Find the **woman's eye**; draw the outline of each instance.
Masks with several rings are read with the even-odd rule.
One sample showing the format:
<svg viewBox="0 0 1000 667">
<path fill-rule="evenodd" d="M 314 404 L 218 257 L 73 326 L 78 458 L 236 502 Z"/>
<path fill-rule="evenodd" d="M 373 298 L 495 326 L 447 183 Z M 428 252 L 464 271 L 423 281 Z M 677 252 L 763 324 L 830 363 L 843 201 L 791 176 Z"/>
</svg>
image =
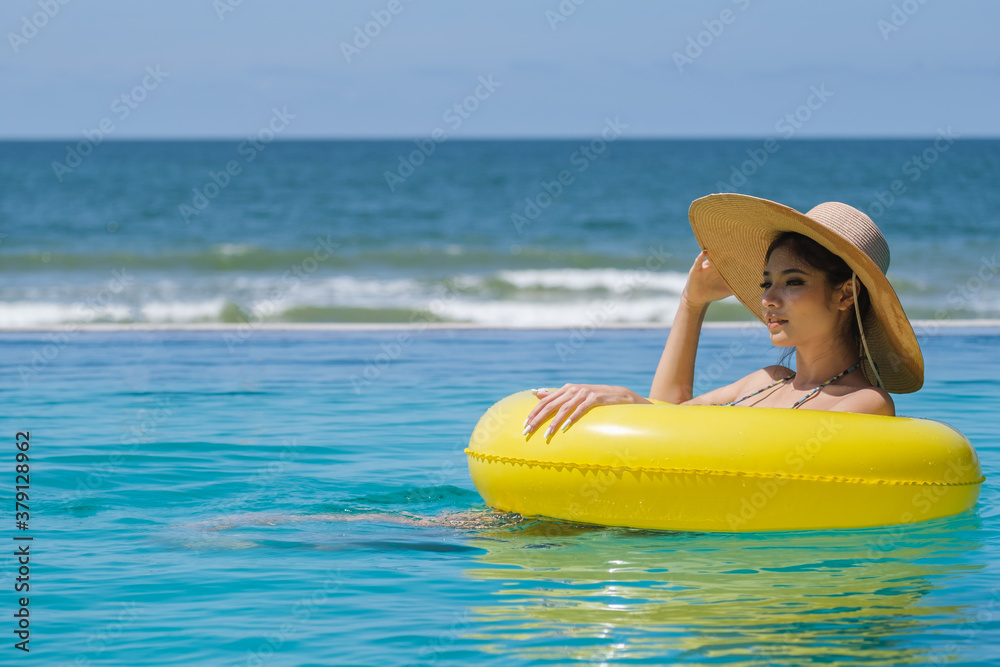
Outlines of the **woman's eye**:
<svg viewBox="0 0 1000 667">
<path fill-rule="evenodd" d="M 765 290 L 769 288 L 771 285 L 772 284 L 768 282 L 764 282 L 760 284 L 760 288 Z"/>
<path fill-rule="evenodd" d="M 792 279 L 787 281 L 786 285 L 801 285 L 805 282 L 799 279 Z"/>
</svg>

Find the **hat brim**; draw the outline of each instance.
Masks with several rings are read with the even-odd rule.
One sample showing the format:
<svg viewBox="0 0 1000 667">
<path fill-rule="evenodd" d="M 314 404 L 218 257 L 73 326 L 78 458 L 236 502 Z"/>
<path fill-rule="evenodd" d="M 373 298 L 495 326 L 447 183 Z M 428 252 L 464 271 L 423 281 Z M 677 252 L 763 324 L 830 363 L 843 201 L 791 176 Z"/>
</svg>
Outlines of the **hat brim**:
<svg viewBox="0 0 1000 667">
<path fill-rule="evenodd" d="M 790 231 L 805 235 L 843 259 L 855 272 L 868 291 L 872 307 L 862 323 L 871 359 L 875 363 L 884 388 L 892 393 L 910 393 L 922 388 L 924 372 L 922 355 L 915 335 L 895 292 L 882 271 L 862 250 L 826 226 L 791 208 L 775 202 L 742 194 L 714 194 L 695 200 L 689 209 L 689 217 L 696 240 L 739 300 L 763 322 L 760 282 L 765 266 L 765 254 L 770 244 L 781 232 Z M 866 377 L 875 386 L 875 374 L 866 362 L 863 366 Z"/>
</svg>

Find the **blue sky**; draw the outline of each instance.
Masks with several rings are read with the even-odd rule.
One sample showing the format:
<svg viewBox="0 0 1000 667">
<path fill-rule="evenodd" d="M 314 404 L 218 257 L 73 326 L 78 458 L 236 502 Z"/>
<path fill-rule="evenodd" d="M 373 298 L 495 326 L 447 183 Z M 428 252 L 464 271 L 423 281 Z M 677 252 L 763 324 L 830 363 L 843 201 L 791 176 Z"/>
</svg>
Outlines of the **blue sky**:
<svg viewBox="0 0 1000 667">
<path fill-rule="evenodd" d="M 790 126 L 796 138 L 850 136 L 929 136 L 948 126 L 963 137 L 1000 135 L 1000 3 L 983 1 L 855 0 L 822 3 L 775 0 L 647 1 L 554 0 L 486 2 L 447 0 L 384 0 L 368 1 L 162 0 L 5 0 L 0 6 L 1 138 L 72 138 L 105 125 L 111 138 L 239 138 L 270 123 L 276 109 L 293 115 L 281 137 L 418 138 L 442 128 L 451 137 L 590 137 L 611 117 L 627 124 L 629 137 L 783 137 Z M 356 38 L 367 26 L 370 38 Z"/>
</svg>

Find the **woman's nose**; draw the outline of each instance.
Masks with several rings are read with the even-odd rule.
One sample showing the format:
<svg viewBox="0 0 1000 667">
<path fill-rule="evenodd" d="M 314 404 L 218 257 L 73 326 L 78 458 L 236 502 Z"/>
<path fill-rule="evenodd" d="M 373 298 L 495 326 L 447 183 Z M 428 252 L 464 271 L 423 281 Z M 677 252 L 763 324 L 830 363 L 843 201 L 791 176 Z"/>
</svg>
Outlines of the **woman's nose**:
<svg viewBox="0 0 1000 667">
<path fill-rule="evenodd" d="M 765 309 L 771 307 L 777 306 L 777 296 L 774 290 L 774 286 L 772 285 L 763 291 L 761 299 L 762 305 Z"/>
</svg>

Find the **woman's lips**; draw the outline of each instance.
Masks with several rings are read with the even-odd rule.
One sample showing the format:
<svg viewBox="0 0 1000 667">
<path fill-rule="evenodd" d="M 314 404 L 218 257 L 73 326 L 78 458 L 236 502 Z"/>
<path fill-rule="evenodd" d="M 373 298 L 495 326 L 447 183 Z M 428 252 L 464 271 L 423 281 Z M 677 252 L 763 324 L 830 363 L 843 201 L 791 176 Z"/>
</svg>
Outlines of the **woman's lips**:
<svg viewBox="0 0 1000 667">
<path fill-rule="evenodd" d="M 767 322 L 767 326 L 769 330 L 774 330 L 787 323 L 787 320 L 782 319 L 778 318 L 769 318 Z"/>
</svg>

